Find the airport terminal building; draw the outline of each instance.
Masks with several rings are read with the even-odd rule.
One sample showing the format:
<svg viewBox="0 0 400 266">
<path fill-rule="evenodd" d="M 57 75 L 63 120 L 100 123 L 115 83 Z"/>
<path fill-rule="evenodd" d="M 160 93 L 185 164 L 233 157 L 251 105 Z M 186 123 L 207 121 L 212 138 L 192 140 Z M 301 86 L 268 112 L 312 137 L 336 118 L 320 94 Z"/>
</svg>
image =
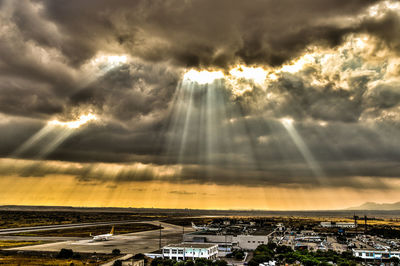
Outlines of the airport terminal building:
<svg viewBox="0 0 400 266">
<path fill-rule="evenodd" d="M 218 245 L 214 244 L 200 243 L 183 243 L 179 244 L 172 244 L 162 247 L 162 254 L 163 258 L 173 259 L 178 261 L 182 260 L 202 258 L 209 259 L 213 260 L 217 258 L 218 252 Z"/>
</svg>

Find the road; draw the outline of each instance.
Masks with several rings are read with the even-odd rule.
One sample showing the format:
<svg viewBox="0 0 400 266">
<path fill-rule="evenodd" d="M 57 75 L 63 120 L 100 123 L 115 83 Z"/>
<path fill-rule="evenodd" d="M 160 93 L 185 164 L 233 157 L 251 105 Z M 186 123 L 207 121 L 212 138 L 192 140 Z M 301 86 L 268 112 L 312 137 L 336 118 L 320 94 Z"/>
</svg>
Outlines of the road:
<svg viewBox="0 0 400 266">
<path fill-rule="evenodd" d="M 86 252 L 93 253 L 91 252 L 104 253 L 111 253 L 113 249 L 119 249 L 124 254 L 132 253 L 133 254 L 149 252 L 159 249 L 159 230 L 153 230 L 151 231 L 147 231 L 113 236 L 112 240 L 106 241 L 99 241 L 95 242 L 90 239 L 70 240 L 60 242 L 43 244 L 39 245 L 11 248 L 8 250 L 20 250 L 43 251 L 58 251 L 63 248 L 67 248 L 77 252 Z M 162 246 L 171 243 L 178 243 L 182 241 L 182 227 L 157 221 L 146 221 L 145 223 L 157 225 L 161 225 L 163 227 L 162 231 Z M 191 227 L 185 227 L 185 233 L 192 231 Z M 46 237 L 36 237 L 35 240 L 41 240 Z M 138 223 L 142 223 L 145 221 L 140 221 Z"/>
</svg>

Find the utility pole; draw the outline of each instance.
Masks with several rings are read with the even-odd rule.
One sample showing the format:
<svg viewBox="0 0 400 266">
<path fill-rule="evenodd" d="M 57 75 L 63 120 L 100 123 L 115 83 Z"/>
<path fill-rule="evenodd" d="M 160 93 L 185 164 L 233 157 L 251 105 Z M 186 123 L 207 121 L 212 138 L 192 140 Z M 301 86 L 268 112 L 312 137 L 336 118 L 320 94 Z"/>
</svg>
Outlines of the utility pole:
<svg viewBox="0 0 400 266">
<path fill-rule="evenodd" d="M 355 212 L 354 214 L 354 222 L 356 231 L 356 235 L 358 233 L 358 229 L 357 226 L 358 228 L 357 220 L 359 217 L 355 215 Z"/>
<path fill-rule="evenodd" d="M 364 226 L 364 234 L 368 233 L 367 232 L 367 217 L 368 216 L 364 215 L 364 223 L 365 221 Z"/>
<path fill-rule="evenodd" d="M 161 251 L 161 235 L 162 237 L 161 232 L 162 228 L 160 223 L 159 225 L 160 229 L 159 234 L 159 248 Z"/>
</svg>

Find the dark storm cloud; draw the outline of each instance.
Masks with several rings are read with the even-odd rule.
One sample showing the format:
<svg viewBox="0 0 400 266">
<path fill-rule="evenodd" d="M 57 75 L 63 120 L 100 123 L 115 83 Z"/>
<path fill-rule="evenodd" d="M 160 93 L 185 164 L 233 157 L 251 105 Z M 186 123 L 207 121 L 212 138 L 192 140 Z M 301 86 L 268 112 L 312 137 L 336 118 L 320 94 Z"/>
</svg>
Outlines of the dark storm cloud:
<svg viewBox="0 0 400 266">
<path fill-rule="evenodd" d="M 366 105 L 370 107 L 375 107 L 379 109 L 385 109 L 390 108 L 396 106 L 400 103 L 400 93 L 399 86 L 400 88 L 400 83 L 396 82 L 392 83 L 386 84 L 379 84 L 370 90 L 370 91 L 366 97 Z"/>
<path fill-rule="evenodd" d="M 53 162 L 39 161 L 17 166 L 0 166 L 1 174 L 17 174 L 23 176 L 40 176 L 54 174 L 71 174 L 81 181 L 105 181 L 122 182 L 160 180 L 156 169 L 163 167 L 183 167 L 167 177 L 169 182 L 233 184 L 256 186 L 287 186 L 318 185 L 318 178 L 279 119 L 289 117 L 295 120 L 294 127 L 326 176 L 324 186 L 360 187 L 356 177 L 395 178 L 400 176 L 397 162 L 400 155 L 400 145 L 396 139 L 400 132 L 398 119 L 399 95 L 399 81 L 380 81 L 387 71 L 386 63 L 366 72 L 365 62 L 348 51 L 343 52 L 339 70 L 326 74 L 313 66 L 293 74 L 283 72 L 265 88 L 254 83 L 248 84 L 252 89 L 238 96 L 228 86 L 217 88 L 197 86 L 191 95 L 187 90 L 183 102 L 175 102 L 183 67 L 219 67 L 228 69 L 230 65 L 240 63 L 278 66 L 304 53 L 310 46 L 337 47 L 352 33 L 367 33 L 377 38 L 376 48 L 386 52 L 399 51 L 399 15 L 391 11 L 378 18 L 360 17 L 371 5 L 380 2 L 372 0 L 297 0 L 213 1 L 209 0 L 125 1 L 98 0 L 94 1 L 0 1 L 1 40 L 0 45 L 0 111 L 4 117 L 0 124 L 0 155 L 7 157 L 55 117 L 67 120 L 79 108 L 92 110 L 103 119 L 76 132 L 45 159 L 65 161 L 65 168 Z M 131 56 L 128 62 L 112 66 L 95 66 L 88 72 L 93 59 L 102 54 Z M 94 170 L 102 168 L 101 163 L 118 163 L 128 168 L 115 174 Z M 136 163 L 149 164 L 140 171 L 130 165 Z M 40 151 L 36 148 L 21 158 L 31 158 Z M 385 188 L 378 181 L 364 186 Z M 66 165 L 70 162 L 85 162 L 82 168 L 79 164 Z M 340 87 L 343 80 L 347 82 L 348 88 Z M 391 121 L 384 120 L 389 116 L 394 117 Z"/>
<path fill-rule="evenodd" d="M 14 92 L 3 93 L 4 111 L 13 113 L 12 106 L 20 105 L 18 114 L 39 115 L 42 111 L 44 116 L 60 113 L 61 109 L 66 106 L 65 99 L 71 99 L 71 104 L 92 102 L 101 108 L 105 105 L 113 107 L 112 113 L 121 118 L 129 119 L 133 113 L 148 112 L 168 102 L 169 96 L 179 77 L 158 71 L 158 75 L 151 74 L 155 70 L 150 67 L 141 71 L 138 77 L 130 77 L 136 69 L 116 69 L 93 83 L 83 84 L 82 80 L 89 79 L 76 73 L 77 69 L 63 65 L 67 61 L 76 66 L 88 61 L 100 51 L 126 53 L 152 61 L 165 61 L 184 66 L 223 66 L 241 61 L 248 63 L 256 63 L 277 65 L 298 55 L 308 44 L 320 44 L 337 45 L 345 34 L 356 31 L 378 29 L 383 22 L 379 20 L 368 20 L 362 28 L 357 24 L 343 27 L 336 21 L 341 18 L 354 17 L 376 1 L 301 1 L 254 1 L 250 3 L 220 1 L 216 3 L 209 1 L 112 1 L 90 1 L 83 3 L 79 1 L 5 1 L 3 23 L 9 27 L 2 29 L 2 41 L 0 45 L 0 68 L 4 81 L 5 90 Z M 145 75 L 145 82 L 157 82 L 160 89 L 152 96 L 156 103 L 150 103 L 136 90 L 114 93 L 118 87 L 135 89 L 132 84 L 140 82 L 140 75 Z M 107 99 L 112 91 L 115 98 L 123 101 L 117 105 L 113 99 Z M 43 60 L 41 48 L 46 50 L 48 59 Z M 29 91 L 34 99 L 27 98 L 25 91 Z M 395 23 L 391 20 L 392 29 Z M 19 105 L 17 99 L 22 101 Z"/>
<path fill-rule="evenodd" d="M 356 16 L 377 0 L 363 0 L 317 1 L 313 0 L 301 1 L 288 0 L 282 1 L 263 1 L 259 0 L 248 2 L 238 1 L 186 1 L 171 0 L 167 1 L 88 1 L 40 1 L 43 5 L 40 15 L 52 22 L 62 38 L 62 42 L 43 36 L 44 25 L 36 23 L 37 28 L 31 29 L 33 21 L 38 20 L 22 7 L 17 9 L 16 17 L 19 27 L 29 33 L 29 37 L 42 44 L 59 49 L 75 65 L 91 58 L 100 49 L 109 49 L 113 46 L 117 46 L 135 55 L 151 61 L 170 60 L 182 66 L 223 66 L 234 63 L 239 59 L 248 64 L 259 63 L 277 65 L 299 54 L 309 44 L 318 43 L 333 46 L 339 44 L 345 34 L 354 31 L 355 25 L 343 26 L 333 22 L 340 18 Z"/>
<path fill-rule="evenodd" d="M 328 83 L 325 85 L 319 85 L 312 84 L 307 74 L 302 71 L 295 74 L 283 73 L 276 82 L 272 82 L 265 91 L 256 86 L 250 91 L 248 91 L 237 97 L 236 100 L 241 109 L 243 115 L 250 115 L 261 112 L 267 112 L 274 117 L 283 117 L 288 116 L 300 121 L 309 118 L 318 120 L 331 121 L 356 122 L 362 113 L 368 106 L 365 106 L 362 97 L 367 88 L 368 76 L 363 76 L 352 78 L 349 82 L 350 86 L 355 89 L 349 90 L 341 88 L 334 88 L 334 83 Z M 277 95 L 277 98 L 271 100 L 267 98 L 270 93 Z M 375 98 L 370 100 L 375 103 L 378 100 Z M 383 93 L 378 89 L 376 93 Z M 386 94 L 390 94 L 389 90 Z"/>
<path fill-rule="evenodd" d="M 155 110 L 166 109 L 176 87 L 178 74 L 174 71 L 172 71 L 165 67 L 160 67 L 141 64 L 132 64 L 115 68 L 111 70 L 87 87 L 83 88 L 70 96 L 70 105 L 90 104 L 113 115 L 116 118 L 123 120 L 129 120 L 139 115 L 146 115 Z"/>
<path fill-rule="evenodd" d="M 45 85 L 31 81 L 18 81 L 16 82 L 12 80 L 0 78 L 0 82 L 2 82 L 0 98 L 1 105 L 0 106 L 0 111 L 4 113 L 15 115 L 38 117 L 45 117 L 49 115 L 63 112 L 63 101 L 55 96 L 53 92 L 47 90 Z"/>
</svg>

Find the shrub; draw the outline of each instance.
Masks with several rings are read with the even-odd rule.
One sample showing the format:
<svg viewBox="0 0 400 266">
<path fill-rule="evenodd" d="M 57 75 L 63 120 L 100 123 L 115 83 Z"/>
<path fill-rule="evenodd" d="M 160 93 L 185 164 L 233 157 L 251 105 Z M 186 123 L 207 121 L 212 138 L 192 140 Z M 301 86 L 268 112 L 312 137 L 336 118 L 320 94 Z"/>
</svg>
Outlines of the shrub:
<svg viewBox="0 0 400 266">
<path fill-rule="evenodd" d="M 122 261 L 120 260 L 116 260 L 115 262 L 114 260 L 113 266 L 122 266 Z"/>
<path fill-rule="evenodd" d="M 113 249 L 112 251 L 112 255 L 116 256 L 121 254 L 121 251 L 118 249 Z"/>
<path fill-rule="evenodd" d="M 185 266 L 194 266 L 195 265 L 193 261 L 189 260 L 185 262 Z"/>
<path fill-rule="evenodd" d="M 57 256 L 57 258 L 63 259 L 67 259 L 72 258 L 74 254 L 72 250 L 73 249 L 63 249 L 65 248 L 61 249 Z"/>
<path fill-rule="evenodd" d="M 224 260 L 218 260 L 214 262 L 214 265 L 217 266 L 226 266 L 229 264 Z"/>
<path fill-rule="evenodd" d="M 244 257 L 244 253 L 242 252 L 237 252 L 235 255 L 235 259 L 240 260 L 242 260 Z"/>
</svg>

